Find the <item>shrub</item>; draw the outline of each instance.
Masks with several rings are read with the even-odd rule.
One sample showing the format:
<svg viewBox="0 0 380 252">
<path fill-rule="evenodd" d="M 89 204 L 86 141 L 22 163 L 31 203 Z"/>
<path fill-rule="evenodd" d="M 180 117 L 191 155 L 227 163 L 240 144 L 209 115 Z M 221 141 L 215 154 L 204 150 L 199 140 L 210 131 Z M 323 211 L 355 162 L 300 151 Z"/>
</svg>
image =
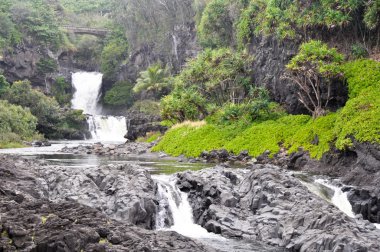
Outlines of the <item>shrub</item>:
<svg viewBox="0 0 380 252">
<path fill-rule="evenodd" d="M 59 106 L 55 99 L 46 96 L 42 93 L 36 90 L 32 89 L 29 81 L 15 81 L 4 97 L 11 103 L 16 104 L 21 106 L 25 108 L 29 108 L 33 115 L 37 117 L 38 121 L 38 125 L 37 127 L 38 131 L 48 134 L 54 131 L 54 125 L 59 122 Z"/>
<path fill-rule="evenodd" d="M 109 90 L 105 93 L 104 100 L 105 104 L 116 106 L 131 106 L 133 103 L 133 98 L 134 100 L 132 88 L 133 90 L 133 85 L 128 82 L 124 81 L 119 81 Z"/>
<path fill-rule="evenodd" d="M 352 147 L 351 136 L 360 142 L 367 142 L 380 144 L 380 88 L 373 86 L 361 91 L 359 95 L 349 100 L 344 108 L 339 113 L 335 126 L 335 133 L 337 136 L 336 147 L 339 149 L 344 149 Z"/>
<path fill-rule="evenodd" d="M 274 35 L 280 39 L 290 38 L 290 39 L 306 35 L 305 30 L 314 27 L 320 29 L 324 27 L 331 29 L 335 27 L 342 27 L 357 21 L 356 16 L 361 9 L 365 9 L 364 20 L 368 28 L 372 29 L 378 25 L 378 18 L 379 8 L 375 1 L 368 3 L 364 1 L 347 1 L 343 0 L 331 1 L 327 0 L 309 1 L 291 1 L 287 0 L 281 1 L 274 1 L 252 0 L 244 7 L 239 19 L 236 23 L 239 45 L 242 46 L 255 34 L 268 35 Z"/>
<path fill-rule="evenodd" d="M 349 91 L 349 95 L 351 99 L 359 95 L 361 91 L 369 87 L 375 87 L 380 88 L 380 63 L 373 60 L 365 59 L 360 60 L 352 61 L 345 63 L 342 67 L 348 85 Z"/>
<path fill-rule="evenodd" d="M 68 130 L 73 132 L 78 130 L 80 123 L 85 122 L 86 118 L 82 115 L 82 111 L 77 111 L 69 110 L 65 111 L 61 110 L 58 103 L 54 98 L 48 97 L 39 91 L 32 89 L 29 81 L 18 81 L 13 83 L 13 84 L 3 96 L 3 98 L 14 104 L 19 105 L 25 108 L 29 108 L 31 112 L 37 119 L 37 130 L 48 138 L 63 138 Z M 82 123 L 82 130 L 85 126 Z"/>
<path fill-rule="evenodd" d="M 197 120 L 203 118 L 207 115 L 206 106 L 206 101 L 201 94 L 197 91 L 196 87 L 185 88 L 179 87 L 172 91 L 172 93 L 166 96 L 161 99 L 161 115 L 164 120 L 169 120 L 175 122 L 182 122 L 186 120 Z"/>
<path fill-rule="evenodd" d="M 72 87 L 70 83 L 66 81 L 64 77 L 58 77 L 55 81 L 54 85 L 52 87 L 52 94 L 60 105 L 62 106 L 69 105 L 72 98 L 72 93 L 71 91 Z"/>
<path fill-rule="evenodd" d="M 13 105 L 4 100 L 0 100 L 0 146 L 8 145 L 12 143 L 19 143 L 23 140 L 31 140 L 36 134 L 36 129 L 37 119 L 31 114 L 29 109 L 25 109 L 20 106 Z"/>
<path fill-rule="evenodd" d="M 358 44 L 353 44 L 351 47 L 351 57 L 355 59 L 358 59 L 368 57 L 368 52 L 362 45 Z"/>
<path fill-rule="evenodd" d="M 5 77 L 2 75 L 0 75 L 0 99 L 1 97 L 4 93 L 6 93 L 10 86 L 10 85 L 7 81 Z"/>
</svg>

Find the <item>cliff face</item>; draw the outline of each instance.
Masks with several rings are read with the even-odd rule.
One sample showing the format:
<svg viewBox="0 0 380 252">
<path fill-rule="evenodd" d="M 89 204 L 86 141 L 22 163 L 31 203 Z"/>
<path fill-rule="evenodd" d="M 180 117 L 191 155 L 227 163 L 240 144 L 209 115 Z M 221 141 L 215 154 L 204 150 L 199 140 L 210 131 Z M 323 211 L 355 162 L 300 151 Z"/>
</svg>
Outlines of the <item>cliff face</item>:
<svg viewBox="0 0 380 252">
<path fill-rule="evenodd" d="M 29 79 L 34 85 L 43 87 L 45 83 L 45 79 L 43 75 L 39 74 L 37 63 L 43 58 L 48 57 L 49 53 L 48 49 L 41 46 L 37 46 L 32 43 L 26 42 L 9 50 L 4 51 L 3 57 L 0 61 L 0 67 L 3 71 L 3 73 L 10 82 L 18 80 Z"/>
<path fill-rule="evenodd" d="M 172 32 L 168 35 L 167 42 L 168 44 L 165 49 L 160 49 L 157 44 L 145 44 L 138 48 L 132 52 L 127 64 L 122 66 L 118 76 L 118 80 L 128 80 L 133 83 L 138 77 L 139 72 L 145 70 L 150 65 L 159 62 L 170 67 L 173 73 L 177 73 L 183 66 L 186 62 L 187 59 L 195 57 L 201 49 L 197 42 L 196 36 L 195 23 L 191 22 L 184 25 L 176 26 Z"/>
<path fill-rule="evenodd" d="M 254 58 L 252 67 L 253 69 L 253 80 L 256 85 L 266 87 L 275 101 L 285 106 L 285 107 L 288 112 L 293 114 L 308 113 L 304 106 L 298 101 L 297 91 L 294 85 L 288 80 L 282 78 L 286 68 L 286 66 L 292 58 L 297 54 L 301 41 L 293 40 L 286 40 L 280 41 L 273 37 L 254 37 L 249 47 L 249 52 Z M 348 91 L 343 82 L 336 81 L 332 85 L 332 99 L 329 103 L 329 109 L 334 111 L 343 106 L 347 100 Z M 327 90 L 323 90 L 322 97 L 327 96 Z"/>
</svg>

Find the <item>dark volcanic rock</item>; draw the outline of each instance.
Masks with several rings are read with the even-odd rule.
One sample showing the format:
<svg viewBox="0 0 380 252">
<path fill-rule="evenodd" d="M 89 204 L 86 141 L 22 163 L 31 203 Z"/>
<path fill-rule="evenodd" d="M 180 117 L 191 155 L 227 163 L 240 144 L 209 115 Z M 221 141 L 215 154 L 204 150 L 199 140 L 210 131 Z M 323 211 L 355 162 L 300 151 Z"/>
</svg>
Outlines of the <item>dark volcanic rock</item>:
<svg viewBox="0 0 380 252">
<path fill-rule="evenodd" d="M 61 199 L 73 200 L 80 203 L 100 210 L 112 218 L 140 226 L 149 229 L 153 229 L 155 225 L 156 206 L 155 201 L 156 185 L 147 171 L 136 165 L 129 164 L 123 165 L 112 165 L 96 167 L 78 167 L 74 169 L 71 167 L 55 167 L 49 166 L 37 169 L 41 177 L 47 181 L 49 199 L 58 203 Z"/>
<path fill-rule="evenodd" d="M 212 163 L 234 162 L 238 161 L 239 162 L 247 162 L 251 160 L 252 158 L 248 155 L 248 151 L 243 151 L 238 154 L 240 155 L 234 155 L 233 153 L 229 153 L 226 149 L 222 149 L 220 150 L 213 150 L 209 152 L 208 151 L 204 151 L 200 154 L 200 158 L 201 158 L 207 162 Z"/>
<path fill-rule="evenodd" d="M 151 154 L 150 149 L 153 145 L 152 143 L 128 142 L 124 144 L 114 145 L 105 145 L 101 143 L 97 143 L 90 145 L 81 145 L 74 147 L 64 147 L 60 152 L 67 153 L 80 154 L 84 155 L 87 154 L 91 154 L 103 156 L 122 156 L 146 154 Z M 159 154 L 156 155 L 159 156 Z"/>
<path fill-rule="evenodd" d="M 254 239 L 283 247 L 290 251 L 380 251 L 380 232 L 376 230 L 374 226 L 367 221 L 352 219 L 342 213 L 334 206 L 328 203 L 311 193 L 295 178 L 289 173 L 271 165 L 263 166 L 258 165 L 249 170 L 239 170 L 220 168 L 208 169 L 196 172 L 186 172 L 178 175 L 178 184 L 180 189 L 188 192 L 196 222 L 212 232 L 221 234 L 227 237 Z"/>
<path fill-rule="evenodd" d="M 159 132 L 164 133 L 167 129 L 168 128 L 160 125 L 161 120 L 161 116 L 150 115 L 142 113 L 131 111 L 133 112 L 129 112 L 126 116 L 128 123 L 127 124 L 128 131 L 126 135 L 125 134 L 125 138 L 129 140 L 134 141 L 139 137 L 145 137 L 146 133 L 151 132 Z"/>
<path fill-rule="evenodd" d="M 37 252 L 60 251 L 74 252 L 85 251 L 214 251 L 174 232 L 155 232 L 138 227 L 126 222 L 113 220 L 97 209 L 82 205 L 72 200 L 73 197 L 90 197 L 91 185 L 79 185 L 75 183 L 91 184 L 93 180 L 82 179 L 79 175 L 66 170 L 58 171 L 56 176 L 52 175 L 53 168 L 42 163 L 15 157 L 0 156 L 0 251 L 33 251 Z M 98 199 L 104 190 L 111 195 L 115 192 L 110 187 L 112 178 L 120 184 L 125 179 L 131 197 L 119 193 L 120 199 L 115 199 L 123 210 L 128 209 L 127 204 L 135 202 L 139 207 L 145 200 L 138 202 L 133 194 L 140 188 L 149 190 L 150 178 L 142 170 L 132 171 L 132 167 L 125 167 L 120 169 L 120 174 L 112 173 L 111 168 L 103 167 L 104 172 L 99 171 L 98 186 L 103 187 L 94 198 Z M 56 202 L 48 201 L 49 194 L 67 196 Z M 67 189 L 62 192 L 51 192 L 66 183 L 74 188 Z M 137 177 L 136 180 L 143 184 L 139 185 L 128 182 L 127 174 L 131 177 Z M 53 176 L 51 181 L 43 179 L 45 175 Z M 144 197 L 148 192 L 144 191 L 140 194 Z M 43 174 L 41 178 L 38 170 Z M 72 179 L 67 177 L 73 175 Z M 126 188 L 121 186 L 125 192 Z"/>
<path fill-rule="evenodd" d="M 26 200 L 21 203 L 18 203 L 12 200 L 12 196 L 6 194 L 0 193 L 0 209 L 1 213 L 0 226 L 0 251 L 33 251 L 37 252 L 60 251 L 75 252 L 84 251 L 212 251 L 174 232 L 153 232 L 110 219 L 97 210 L 81 205 L 78 203 L 65 201 L 58 203 L 53 203 L 45 201 L 32 201 Z"/>
<path fill-rule="evenodd" d="M 354 213 L 362 215 L 364 219 L 368 220 L 374 223 L 380 223 L 380 191 L 378 187 L 376 188 L 351 188 L 348 194 L 348 199 L 352 205 Z"/>
</svg>

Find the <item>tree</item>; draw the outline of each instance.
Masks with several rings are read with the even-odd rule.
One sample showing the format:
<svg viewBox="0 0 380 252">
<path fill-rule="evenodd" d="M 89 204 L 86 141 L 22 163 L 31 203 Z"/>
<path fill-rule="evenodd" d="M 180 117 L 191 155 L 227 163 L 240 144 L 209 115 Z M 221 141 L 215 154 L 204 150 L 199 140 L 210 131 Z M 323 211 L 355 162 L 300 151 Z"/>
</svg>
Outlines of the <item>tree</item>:
<svg viewBox="0 0 380 252">
<path fill-rule="evenodd" d="M 224 47 L 230 46 L 233 42 L 234 38 L 234 24 L 239 15 L 239 11 L 235 11 L 240 8 L 238 1 L 224 0 L 212 0 L 206 7 L 203 12 L 201 20 L 198 26 L 198 33 L 200 42 L 202 46 L 207 47 L 213 48 Z"/>
<path fill-rule="evenodd" d="M 304 43 L 300 46 L 299 53 L 291 59 L 290 63 L 286 66 L 287 70 L 283 77 L 283 78 L 288 79 L 298 87 L 298 99 L 313 116 L 315 118 L 325 114 L 329 101 L 332 99 L 331 94 L 331 86 L 332 79 L 338 79 L 343 77 L 343 73 L 340 66 L 344 58 L 342 54 L 338 53 L 335 48 L 328 48 L 328 46 L 320 41 L 311 40 L 310 42 Z"/>
<path fill-rule="evenodd" d="M 249 69 L 253 58 L 244 53 L 238 53 L 226 48 L 223 48 L 215 50 L 207 49 L 198 55 L 198 57 L 190 61 L 189 62 L 186 67 L 175 79 L 175 85 L 182 85 L 185 87 L 189 87 L 196 86 L 204 97 L 211 102 L 221 106 L 226 102 L 239 103 L 246 97 L 252 84 L 250 77 L 251 73 Z"/>
<path fill-rule="evenodd" d="M 133 90 L 137 95 L 145 91 L 149 93 L 152 93 L 154 97 L 159 98 L 169 93 L 171 89 L 171 83 L 168 78 L 169 74 L 168 68 L 162 68 L 160 64 L 155 64 L 147 68 L 147 70 L 140 72 L 140 76 L 137 80 L 136 84 Z"/>
<path fill-rule="evenodd" d="M 182 122 L 186 120 L 197 120 L 203 118 L 207 115 L 206 105 L 206 101 L 202 95 L 198 92 L 196 88 L 190 88 L 176 87 L 170 95 L 166 96 L 161 99 L 161 114 L 163 118 L 175 122 Z"/>
</svg>

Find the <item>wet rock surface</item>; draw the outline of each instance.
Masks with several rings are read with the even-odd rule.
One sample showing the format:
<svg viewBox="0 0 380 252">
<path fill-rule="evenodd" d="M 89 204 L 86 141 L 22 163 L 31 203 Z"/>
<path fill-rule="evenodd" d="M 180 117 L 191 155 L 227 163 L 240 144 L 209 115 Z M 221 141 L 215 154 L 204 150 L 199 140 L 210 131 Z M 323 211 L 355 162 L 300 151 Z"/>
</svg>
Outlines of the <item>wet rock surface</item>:
<svg viewBox="0 0 380 252">
<path fill-rule="evenodd" d="M 209 163 L 218 163 L 227 162 L 231 163 L 240 162 L 248 162 L 252 160 L 253 159 L 249 156 L 248 151 L 243 151 L 236 155 L 233 154 L 224 149 L 220 150 L 213 150 L 209 152 L 207 151 L 203 151 L 200 156 L 200 158 Z"/>
<path fill-rule="evenodd" d="M 349 218 L 334 206 L 330 204 L 311 193 L 290 173 L 270 165 L 256 165 L 250 170 L 225 169 L 221 167 L 194 172 L 186 172 L 178 174 L 178 185 L 180 189 L 189 193 L 189 199 L 192 206 L 195 220 L 209 231 L 228 237 L 254 239 L 285 248 L 289 251 L 380 251 L 380 231 L 376 230 L 374 225 L 366 221 Z"/>
<path fill-rule="evenodd" d="M 93 172 L 99 173 L 94 177 L 88 176 L 91 172 L 83 173 L 83 177 L 67 170 L 59 171 L 53 176 L 54 168 L 43 163 L 17 157 L 0 156 L 0 251 L 124 251 L 214 251 L 174 232 L 154 232 L 131 224 L 134 218 L 124 221 L 118 221 L 108 217 L 117 214 L 105 202 L 117 205 L 122 209 L 138 209 L 138 213 L 126 214 L 126 218 L 133 216 L 139 216 L 147 210 L 150 202 L 151 180 L 145 172 L 131 167 L 116 168 L 117 174 L 113 173 L 111 167 L 102 167 L 103 171 L 94 169 Z M 102 209 L 88 207 L 77 202 L 82 198 L 85 202 L 99 203 Z M 107 195 L 113 193 L 119 197 L 114 202 Z M 73 187 L 62 191 L 64 183 Z M 103 188 L 99 188 L 97 194 L 93 190 L 95 185 Z M 136 182 L 128 181 L 127 176 L 133 177 Z M 111 186 L 118 184 L 114 193 Z M 129 197 L 121 192 L 126 193 L 128 189 Z M 107 210 L 111 210 L 111 214 L 107 215 Z M 145 226 L 147 222 L 143 222 L 141 226 Z M 49 197 L 53 198 L 54 202 L 49 200 Z M 148 220 L 149 216 L 143 216 Z M 134 194 L 141 189 L 140 193 Z M 122 181 L 125 185 L 120 185 Z"/>
<path fill-rule="evenodd" d="M 82 154 L 105 156 L 122 156 L 135 155 L 139 155 L 147 153 L 150 153 L 150 149 L 153 145 L 153 143 L 140 143 L 128 142 L 124 144 L 110 144 L 106 145 L 101 143 L 97 143 L 88 145 L 80 145 L 72 148 L 68 147 L 63 148 L 60 152 L 67 153 L 78 154 Z"/>
<path fill-rule="evenodd" d="M 352 206 L 353 212 L 357 214 L 361 214 L 362 217 L 367 220 L 374 223 L 380 223 L 380 188 L 370 188 L 366 189 L 360 188 L 347 188 L 348 192 L 348 199 Z"/>
</svg>

